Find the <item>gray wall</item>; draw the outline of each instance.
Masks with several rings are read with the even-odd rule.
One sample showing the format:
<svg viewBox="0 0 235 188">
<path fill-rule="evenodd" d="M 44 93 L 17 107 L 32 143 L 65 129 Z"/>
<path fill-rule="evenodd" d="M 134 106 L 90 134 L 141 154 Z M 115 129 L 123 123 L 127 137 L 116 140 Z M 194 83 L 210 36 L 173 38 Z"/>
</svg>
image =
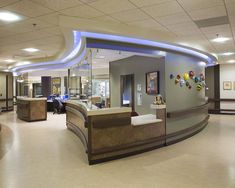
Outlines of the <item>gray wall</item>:
<svg viewBox="0 0 235 188">
<path fill-rule="evenodd" d="M 127 58 L 116 61 L 110 62 L 110 85 L 111 107 L 115 107 L 120 106 L 120 75 L 123 75 L 134 74 L 134 78 L 135 106 L 135 110 L 139 115 L 152 113 L 153 114 L 157 113 L 154 110 L 150 109 L 150 104 L 152 104 L 154 100 L 154 96 L 152 95 L 147 95 L 146 92 L 146 75 L 145 75 L 147 72 L 158 71 L 160 72 L 160 93 L 165 99 L 165 71 L 164 58 L 157 58 L 138 56 L 134 56 Z M 142 105 L 140 106 L 137 105 L 137 84 L 141 84 L 142 91 Z"/>
<path fill-rule="evenodd" d="M 205 68 L 198 63 L 202 60 L 193 57 L 180 55 L 179 54 L 167 53 L 165 60 L 165 65 L 166 75 L 165 79 L 166 85 L 166 98 L 167 112 L 176 111 L 191 108 L 205 103 L 205 90 L 197 91 L 196 88 L 196 84 L 190 80 L 191 86 L 192 84 L 192 89 L 190 90 L 185 86 L 180 88 L 179 84 L 175 85 L 174 80 L 170 78 L 170 74 L 178 75 L 177 74 L 184 75 L 182 74 L 191 70 L 194 71 L 197 75 L 201 73 L 205 74 Z M 177 118 L 167 118 L 167 134 L 171 133 L 190 127 L 203 120 L 208 114 L 203 113 L 199 113 Z"/>
</svg>

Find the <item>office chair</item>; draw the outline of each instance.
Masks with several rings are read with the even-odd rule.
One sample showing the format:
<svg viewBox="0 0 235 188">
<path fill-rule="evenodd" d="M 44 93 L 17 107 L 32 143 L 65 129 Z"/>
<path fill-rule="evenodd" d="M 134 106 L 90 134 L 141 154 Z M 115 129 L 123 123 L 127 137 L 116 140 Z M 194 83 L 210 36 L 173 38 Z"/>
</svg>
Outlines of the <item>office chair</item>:
<svg viewBox="0 0 235 188">
<path fill-rule="evenodd" d="M 53 114 L 58 113 L 59 115 L 62 111 L 63 107 L 63 105 L 59 100 L 55 99 L 53 101 L 53 106 L 54 110 Z"/>
</svg>

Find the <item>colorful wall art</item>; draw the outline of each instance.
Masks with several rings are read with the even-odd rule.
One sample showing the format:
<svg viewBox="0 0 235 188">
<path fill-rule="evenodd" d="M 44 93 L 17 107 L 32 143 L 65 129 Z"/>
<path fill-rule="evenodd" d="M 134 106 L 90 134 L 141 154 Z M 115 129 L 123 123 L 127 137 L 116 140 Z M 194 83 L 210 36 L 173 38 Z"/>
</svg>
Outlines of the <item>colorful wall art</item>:
<svg viewBox="0 0 235 188">
<path fill-rule="evenodd" d="M 194 87 L 198 90 L 196 91 L 201 91 L 202 89 L 206 87 L 205 78 L 204 74 L 202 73 L 198 75 L 196 75 L 194 71 L 190 70 L 192 71 L 186 72 L 181 76 L 180 74 L 179 74 L 175 76 L 174 74 L 170 74 L 170 79 L 173 80 L 174 80 L 176 86 L 177 85 L 179 84 L 180 87 L 186 86 L 189 90 L 190 89 L 192 88 L 192 84 L 197 85 Z"/>
</svg>

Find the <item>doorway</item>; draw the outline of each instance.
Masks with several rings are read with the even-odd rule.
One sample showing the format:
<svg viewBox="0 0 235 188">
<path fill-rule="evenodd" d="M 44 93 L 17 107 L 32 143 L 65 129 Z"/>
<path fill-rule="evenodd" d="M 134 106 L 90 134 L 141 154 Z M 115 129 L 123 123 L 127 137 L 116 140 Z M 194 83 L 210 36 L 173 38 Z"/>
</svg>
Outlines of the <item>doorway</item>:
<svg viewBox="0 0 235 188">
<path fill-rule="evenodd" d="M 131 107 L 133 112 L 134 110 L 135 103 L 134 96 L 134 74 L 130 74 L 128 75 L 122 75 L 120 76 L 121 82 L 120 80 L 121 86 L 120 85 L 121 93 L 121 106 L 126 107 Z"/>
</svg>

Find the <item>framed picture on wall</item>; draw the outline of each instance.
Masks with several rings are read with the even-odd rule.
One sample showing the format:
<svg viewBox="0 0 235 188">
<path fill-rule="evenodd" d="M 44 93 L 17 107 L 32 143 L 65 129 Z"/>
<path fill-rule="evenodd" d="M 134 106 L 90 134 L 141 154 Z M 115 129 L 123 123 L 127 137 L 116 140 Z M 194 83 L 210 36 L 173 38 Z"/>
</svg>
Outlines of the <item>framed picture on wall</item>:
<svg viewBox="0 0 235 188">
<path fill-rule="evenodd" d="M 232 90 L 232 82 L 230 81 L 224 81 L 223 84 L 223 90 Z"/>
<path fill-rule="evenodd" d="M 154 71 L 156 72 L 152 72 L 146 73 L 146 93 L 149 95 L 154 95 L 159 94 L 159 71 Z"/>
</svg>

